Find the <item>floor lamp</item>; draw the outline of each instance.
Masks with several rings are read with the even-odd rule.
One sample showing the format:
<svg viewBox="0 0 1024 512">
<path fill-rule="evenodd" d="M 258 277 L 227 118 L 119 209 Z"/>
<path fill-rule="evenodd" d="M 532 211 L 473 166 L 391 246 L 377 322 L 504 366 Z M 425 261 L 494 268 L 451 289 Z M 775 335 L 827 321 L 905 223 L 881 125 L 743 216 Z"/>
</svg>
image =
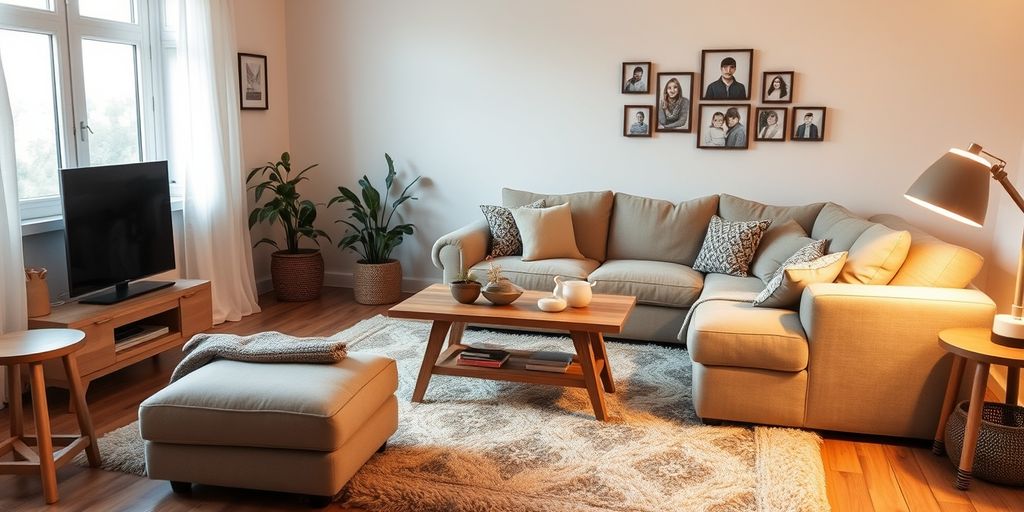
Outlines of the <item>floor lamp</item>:
<svg viewBox="0 0 1024 512">
<path fill-rule="evenodd" d="M 1017 206 L 1024 213 L 1024 199 L 1010 181 L 1005 170 L 1005 161 L 983 150 L 981 146 L 972 143 L 967 150 L 951 149 L 925 170 L 906 192 L 905 197 L 912 202 L 953 219 L 980 228 L 984 222 L 988 205 L 989 187 L 988 176 L 999 182 Z M 1024 261 L 1024 237 L 1022 243 L 1017 272 L 1014 299 L 1011 314 L 997 314 L 992 329 L 992 341 L 1002 345 L 1017 348 L 1024 348 Z M 992 163 L 981 155 L 991 157 L 997 163 Z"/>
</svg>

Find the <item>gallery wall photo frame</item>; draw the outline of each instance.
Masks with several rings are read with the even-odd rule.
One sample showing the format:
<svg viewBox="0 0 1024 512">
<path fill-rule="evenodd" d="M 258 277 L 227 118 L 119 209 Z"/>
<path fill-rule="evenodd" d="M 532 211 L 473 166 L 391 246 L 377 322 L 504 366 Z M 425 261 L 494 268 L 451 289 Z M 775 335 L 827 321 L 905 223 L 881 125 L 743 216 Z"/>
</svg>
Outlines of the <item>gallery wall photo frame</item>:
<svg viewBox="0 0 1024 512">
<path fill-rule="evenodd" d="M 792 103 L 794 95 L 795 71 L 765 71 L 762 73 L 761 92 L 761 102 L 766 103 L 783 104 Z"/>
<path fill-rule="evenodd" d="M 753 59 L 754 49 L 704 49 L 701 54 L 701 89 L 700 100 L 705 101 L 747 101 L 751 100 Z M 727 74 L 731 77 L 733 83 L 726 83 Z"/>
<path fill-rule="evenodd" d="M 809 142 L 824 142 L 826 126 L 826 107 L 821 107 L 795 106 L 792 113 L 793 117 L 791 123 L 790 140 L 796 142 L 804 141 Z"/>
<path fill-rule="evenodd" d="M 653 106 L 649 105 L 624 105 L 623 130 L 623 136 L 628 137 L 652 137 L 651 121 L 653 110 Z"/>
<path fill-rule="evenodd" d="M 750 105 L 737 103 L 731 104 L 711 104 L 701 103 L 698 110 L 697 148 L 704 149 L 744 150 L 749 148 L 750 116 Z"/>
<path fill-rule="evenodd" d="M 623 94 L 648 94 L 650 91 L 650 81 L 652 66 L 652 62 L 622 62 L 622 68 L 620 90 Z"/>
<path fill-rule="evenodd" d="M 760 142 L 781 142 L 785 141 L 786 135 L 789 109 L 786 107 L 756 107 L 754 131 L 754 140 Z"/>
<path fill-rule="evenodd" d="M 244 53 L 238 53 L 238 58 L 240 105 L 241 110 L 269 110 L 268 93 L 267 64 L 267 57 L 263 55 Z"/>
<path fill-rule="evenodd" d="M 690 133 L 692 129 L 692 124 L 694 98 L 693 94 L 694 72 L 658 72 L 657 79 L 656 112 L 652 121 L 655 131 L 670 133 Z"/>
</svg>

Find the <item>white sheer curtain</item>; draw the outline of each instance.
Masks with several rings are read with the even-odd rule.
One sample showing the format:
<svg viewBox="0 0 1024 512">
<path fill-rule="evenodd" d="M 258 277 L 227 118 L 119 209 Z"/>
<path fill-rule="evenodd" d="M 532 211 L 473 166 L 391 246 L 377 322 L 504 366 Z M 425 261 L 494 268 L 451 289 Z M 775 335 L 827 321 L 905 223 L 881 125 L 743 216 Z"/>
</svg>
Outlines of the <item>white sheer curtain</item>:
<svg viewBox="0 0 1024 512">
<path fill-rule="evenodd" d="M 230 0 L 184 0 L 181 5 L 177 53 L 179 76 L 177 93 L 184 107 L 175 117 L 181 121 L 176 128 L 175 155 L 179 169 L 184 169 L 185 192 L 184 213 L 184 273 L 187 278 L 209 279 L 212 284 L 215 323 L 238 320 L 242 317 L 259 311 L 252 258 L 251 244 L 247 221 L 247 195 L 242 166 L 236 48 Z"/>
<path fill-rule="evenodd" d="M 22 245 L 22 238 L 18 200 L 16 163 L 14 149 L 13 118 L 3 68 L 2 60 L 0 60 L 0 212 L 4 216 L 0 221 L 0 334 L 27 329 L 27 311 L 25 278 Z M 5 402 L 7 398 L 5 368 L 0 366 L 0 401 Z"/>
</svg>

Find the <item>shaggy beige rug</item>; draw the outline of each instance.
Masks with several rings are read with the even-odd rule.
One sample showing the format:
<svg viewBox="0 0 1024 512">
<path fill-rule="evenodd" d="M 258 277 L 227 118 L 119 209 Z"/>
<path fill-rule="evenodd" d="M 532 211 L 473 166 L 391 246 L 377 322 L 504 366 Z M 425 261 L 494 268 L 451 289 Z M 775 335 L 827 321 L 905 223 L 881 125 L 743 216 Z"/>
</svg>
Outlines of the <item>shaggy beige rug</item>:
<svg viewBox="0 0 1024 512">
<path fill-rule="evenodd" d="M 701 425 L 693 413 L 690 391 L 690 360 L 685 350 L 653 345 L 609 342 L 608 352 L 618 391 L 606 396 L 612 421 L 596 422 L 585 390 L 439 376 L 433 376 L 423 404 L 409 402 L 430 324 L 377 317 L 363 321 L 344 333 L 351 351 L 378 352 L 399 361 L 399 427 L 383 454 L 375 455 L 344 489 L 338 500 L 348 506 L 380 511 L 828 511 L 819 439 L 815 434 L 794 429 Z M 519 349 L 573 350 L 567 337 L 470 330 L 465 335 L 466 342 L 495 342 Z M 134 423 L 99 440 L 108 469 L 130 472 L 138 467 L 117 459 L 142 457 L 141 444 Z"/>
</svg>

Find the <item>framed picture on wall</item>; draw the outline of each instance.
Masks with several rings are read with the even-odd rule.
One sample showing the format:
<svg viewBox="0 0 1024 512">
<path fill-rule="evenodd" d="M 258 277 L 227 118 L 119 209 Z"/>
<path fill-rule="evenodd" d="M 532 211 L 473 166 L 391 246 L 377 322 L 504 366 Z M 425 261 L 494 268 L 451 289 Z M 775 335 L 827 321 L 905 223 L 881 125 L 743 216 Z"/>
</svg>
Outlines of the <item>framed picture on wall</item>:
<svg viewBox="0 0 1024 512">
<path fill-rule="evenodd" d="M 689 133 L 692 129 L 692 107 L 694 72 L 658 72 L 657 77 L 658 89 L 656 102 L 655 131 L 662 132 Z"/>
<path fill-rule="evenodd" d="M 785 140 L 785 136 L 787 124 L 787 117 L 788 109 L 785 107 L 758 107 L 756 110 L 756 120 L 755 141 L 770 142 L 781 142 Z"/>
<path fill-rule="evenodd" d="M 723 101 L 750 100 L 753 57 L 753 49 L 724 49 L 720 50 L 702 50 L 701 75 L 702 79 L 701 100 Z"/>
<path fill-rule="evenodd" d="M 793 98 L 794 80 L 795 73 L 792 71 L 777 71 L 771 72 L 767 71 L 763 72 L 761 101 L 764 103 L 791 103 Z"/>
<path fill-rule="evenodd" d="M 623 135 L 627 137 L 652 137 L 651 123 L 653 107 L 649 105 L 625 105 L 624 109 L 623 130 Z"/>
<path fill-rule="evenodd" d="M 651 62 L 622 62 L 622 81 L 620 89 L 623 94 L 648 94 L 650 91 L 649 84 L 649 80 L 651 68 Z"/>
<path fill-rule="evenodd" d="M 792 129 L 790 133 L 790 140 L 795 141 L 810 141 L 819 142 L 824 140 L 825 131 L 826 107 L 793 107 L 793 114 Z"/>
<path fill-rule="evenodd" d="M 267 56 L 261 55 L 239 53 L 238 58 L 240 97 L 240 109 L 268 110 Z"/>
<path fill-rule="evenodd" d="M 748 133 L 748 125 L 750 109 L 750 104 L 701 104 L 699 108 L 697 147 L 703 149 L 747 149 L 749 140 Z"/>
</svg>

